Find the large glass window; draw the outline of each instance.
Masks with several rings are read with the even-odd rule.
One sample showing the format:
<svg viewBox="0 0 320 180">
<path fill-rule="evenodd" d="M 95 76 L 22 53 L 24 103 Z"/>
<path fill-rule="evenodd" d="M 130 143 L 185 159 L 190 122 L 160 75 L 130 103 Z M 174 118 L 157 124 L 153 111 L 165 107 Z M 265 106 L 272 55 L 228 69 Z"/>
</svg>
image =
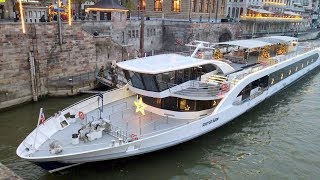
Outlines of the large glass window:
<svg viewBox="0 0 320 180">
<path fill-rule="evenodd" d="M 151 91 L 156 92 L 163 91 L 167 89 L 191 80 L 199 79 L 200 76 L 204 74 L 212 71 L 216 69 L 213 65 L 208 64 L 201 66 L 193 67 L 185 69 L 173 71 L 163 73 L 154 75 L 152 74 L 146 74 L 128 71 L 124 69 L 125 78 L 126 76 L 127 81 L 130 81 L 132 86 L 143 90 Z"/>
<path fill-rule="evenodd" d="M 162 0 L 155 0 L 154 3 L 154 11 L 162 11 Z"/>
<path fill-rule="evenodd" d="M 149 97 L 145 96 L 139 95 L 139 97 L 142 97 L 143 102 L 151 106 L 163 109 L 174 111 L 181 111 L 179 112 L 188 111 L 200 111 L 205 110 L 216 107 L 219 103 L 221 99 L 213 100 L 202 101 L 200 100 L 191 100 L 174 97 L 158 98 Z"/>
<path fill-rule="evenodd" d="M 144 84 L 147 91 L 152 91 L 157 92 L 159 91 L 155 80 L 156 80 L 154 75 L 146 74 L 142 74 Z"/>
</svg>

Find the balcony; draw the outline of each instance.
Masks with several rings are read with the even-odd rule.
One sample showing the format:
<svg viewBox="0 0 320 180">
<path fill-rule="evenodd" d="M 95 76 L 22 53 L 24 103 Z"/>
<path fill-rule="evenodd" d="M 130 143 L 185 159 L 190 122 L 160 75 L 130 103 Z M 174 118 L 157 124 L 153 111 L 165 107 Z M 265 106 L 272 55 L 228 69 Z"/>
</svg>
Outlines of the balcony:
<svg viewBox="0 0 320 180">
<path fill-rule="evenodd" d="M 297 17 L 274 17 L 268 16 L 270 17 L 254 16 L 248 16 L 244 15 L 246 16 L 241 16 L 240 19 L 241 21 L 245 21 L 260 22 L 302 22 L 303 18 Z"/>
<path fill-rule="evenodd" d="M 270 2 L 264 2 L 263 5 L 265 7 L 272 7 L 281 8 L 285 8 L 286 6 L 286 4 L 284 3 Z"/>
</svg>

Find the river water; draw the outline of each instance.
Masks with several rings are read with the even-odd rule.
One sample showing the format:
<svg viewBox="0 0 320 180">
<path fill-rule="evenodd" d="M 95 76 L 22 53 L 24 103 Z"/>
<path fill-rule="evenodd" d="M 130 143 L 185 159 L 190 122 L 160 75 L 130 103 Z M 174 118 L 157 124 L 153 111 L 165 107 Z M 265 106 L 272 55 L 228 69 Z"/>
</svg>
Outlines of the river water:
<svg viewBox="0 0 320 180">
<path fill-rule="evenodd" d="M 167 149 L 143 155 L 119 160 L 91 163 L 82 165 L 53 174 L 48 173 L 35 165 L 17 157 L 15 151 L 20 142 L 35 128 L 39 109 L 43 107 L 47 116 L 51 115 L 55 112 L 85 97 L 81 96 L 70 98 L 46 98 L 36 103 L 29 103 L 4 111 L 0 112 L 0 161 L 25 179 L 128 179 L 261 179 L 320 179 L 320 72 L 319 68 L 285 90 L 278 93 L 260 104 L 248 112 L 222 127 L 193 140 Z"/>
</svg>

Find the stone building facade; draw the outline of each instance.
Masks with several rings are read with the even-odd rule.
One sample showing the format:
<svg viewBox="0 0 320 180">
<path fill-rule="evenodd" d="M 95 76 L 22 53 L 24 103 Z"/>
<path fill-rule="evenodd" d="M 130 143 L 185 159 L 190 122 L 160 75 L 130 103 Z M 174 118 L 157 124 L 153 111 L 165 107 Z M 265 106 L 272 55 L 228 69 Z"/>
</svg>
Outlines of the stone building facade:
<svg viewBox="0 0 320 180">
<path fill-rule="evenodd" d="M 130 2 L 130 9 L 132 16 L 141 16 L 141 11 L 146 15 L 144 16 L 152 18 L 175 19 L 183 19 L 187 20 L 191 19 L 194 21 L 206 21 L 215 22 L 216 20 L 220 21 L 220 19 L 226 17 L 226 6 L 227 0 L 134 0 Z"/>
</svg>

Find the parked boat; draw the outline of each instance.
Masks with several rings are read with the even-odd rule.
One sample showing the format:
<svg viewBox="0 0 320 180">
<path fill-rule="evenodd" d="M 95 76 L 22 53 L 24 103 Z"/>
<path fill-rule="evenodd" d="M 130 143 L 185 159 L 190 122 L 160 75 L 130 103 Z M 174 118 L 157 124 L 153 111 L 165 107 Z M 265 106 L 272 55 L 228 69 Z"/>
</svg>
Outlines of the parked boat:
<svg viewBox="0 0 320 180">
<path fill-rule="evenodd" d="M 186 45 L 195 49 L 190 57 L 176 54 L 166 54 L 140 58 L 116 63 L 122 70 L 128 82 L 124 87 L 85 99 L 64 109 L 46 120 L 28 135 L 18 147 L 16 152 L 19 157 L 35 163 L 51 172 L 82 163 L 122 158 L 155 151 L 184 142 L 211 131 L 227 123 L 242 114 L 319 66 L 319 48 L 298 46 L 298 38 L 283 36 L 273 36 L 246 40 L 241 40 L 218 43 L 195 41 Z M 41 122 L 41 111 L 38 122 Z"/>
</svg>

